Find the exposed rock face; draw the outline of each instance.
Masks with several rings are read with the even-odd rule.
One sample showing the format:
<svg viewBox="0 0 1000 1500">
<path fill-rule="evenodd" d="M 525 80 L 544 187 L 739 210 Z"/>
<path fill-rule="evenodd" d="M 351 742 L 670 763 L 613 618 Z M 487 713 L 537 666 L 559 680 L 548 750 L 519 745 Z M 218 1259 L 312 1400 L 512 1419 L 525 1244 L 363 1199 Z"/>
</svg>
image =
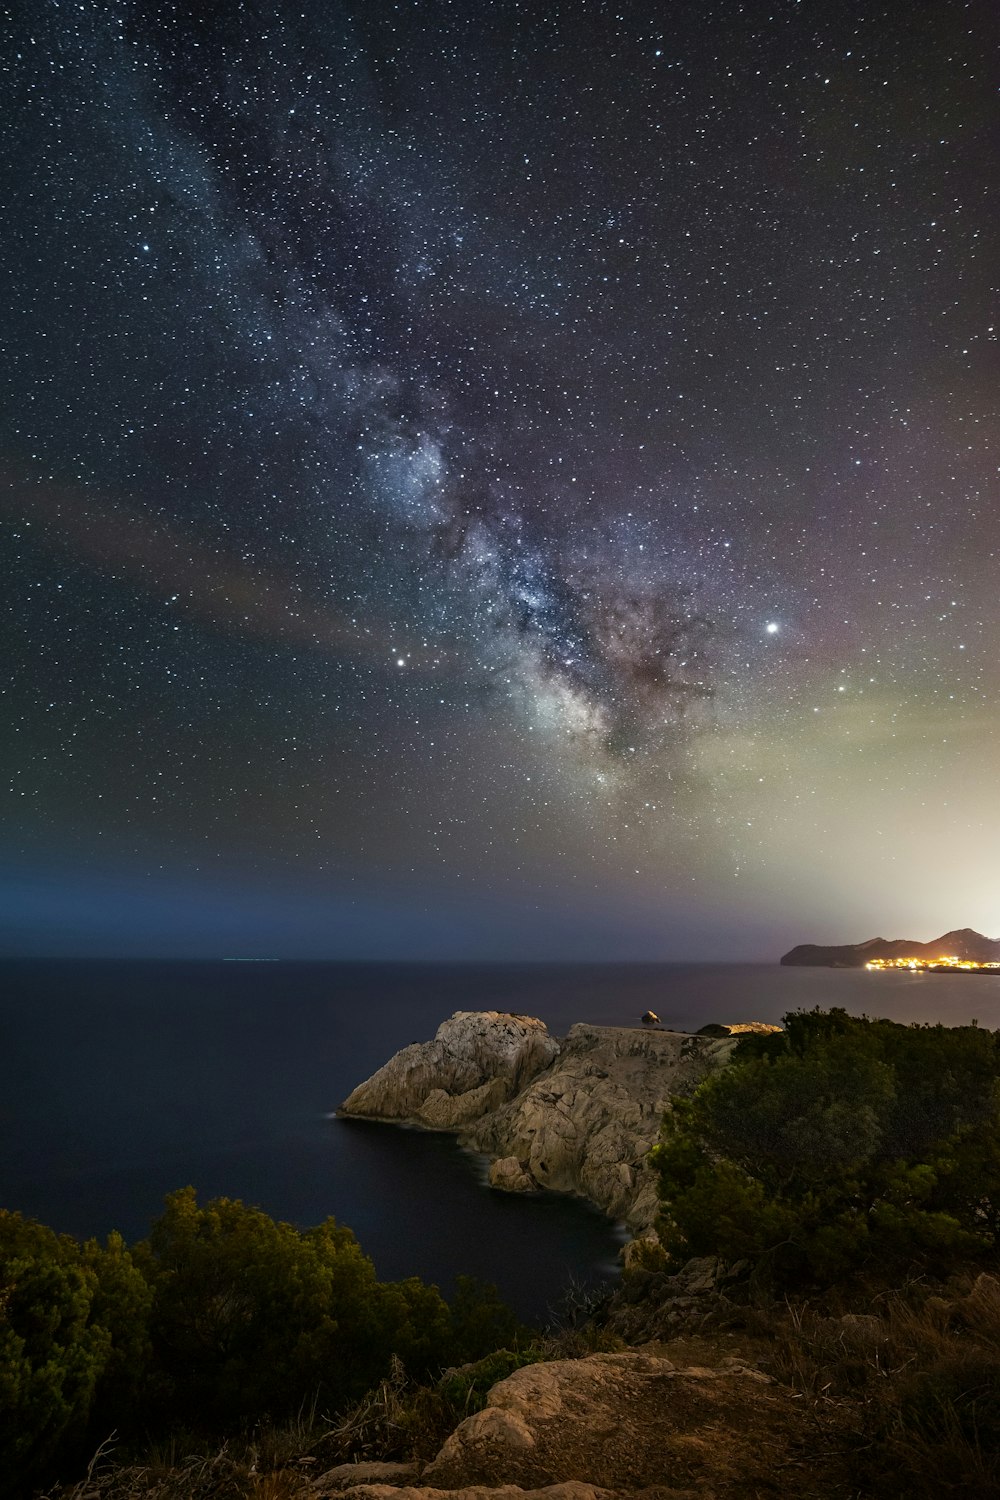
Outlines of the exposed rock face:
<svg viewBox="0 0 1000 1500">
<path fill-rule="evenodd" d="M 711 1495 L 718 1500 L 745 1500 L 746 1495 L 813 1493 L 789 1485 L 787 1472 L 814 1436 L 808 1411 L 760 1371 L 736 1357 L 725 1357 L 718 1366 L 677 1365 L 655 1348 L 526 1366 L 491 1388 L 486 1407 L 463 1421 L 416 1480 L 351 1487 L 346 1493 L 354 1500 L 518 1500 L 530 1495 L 549 1500 L 613 1500 L 613 1496 L 642 1494 L 649 1500 L 693 1500 Z M 314 1487 L 317 1496 L 332 1494 L 340 1486 L 323 1476 Z"/>
<path fill-rule="evenodd" d="M 340 1464 L 326 1471 L 313 1483 L 313 1488 L 328 1494 L 360 1486 L 405 1486 L 416 1478 L 416 1465 L 401 1462 L 361 1461 Z"/>
<path fill-rule="evenodd" d="M 630 1344 L 646 1344 L 653 1340 L 671 1340 L 686 1330 L 696 1329 L 706 1322 L 737 1310 L 730 1293 L 740 1299 L 739 1287 L 750 1271 L 749 1262 L 742 1261 L 729 1265 L 710 1255 L 692 1259 L 677 1273 L 647 1268 L 635 1257 L 628 1275 L 617 1288 L 607 1312 L 607 1328 Z M 626 1248 L 632 1250 L 642 1246 L 641 1240 Z"/>
<path fill-rule="evenodd" d="M 518 1092 L 558 1054 L 558 1044 L 541 1021 L 530 1017 L 489 1011 L 485 1012 L 458 1012 L 441 1024 L 432 1042 L 414 1044 L 402 1050 L 351 1094 L 340 1109 L 344 1115 L 423 1124 L 432 1129 L 457 1130 Z"/>
<path fill-rule="evenodd" d="M 497 1159 L 491 1180 L 497 1186 L 537 1187 L 584 1195 L 612 1217 L 624 1219 L 634 1234 L 649 1233 L 657 1210 L 656 1179 L 645 1158 L 657 1138 L 670 1093 L 691 1087 L 732 1043 L 701 1042 L 680 1033 L 579 1025 L 572 1028 L 556 1060 L 518 1095 L 467 1128 L 462 1142 Z M 512 1157 L 521 1169 L 517 1178 L 509 1162 Z"/>
<path fill-rule="evenodd" d="M 425 1487 L 393 1487 L 384 1483 L 360 1483 L 349 1491 L 349 1500 L 620 1500 L 615 1492 L 576 1481 L 565 1481 L 557 1484 L 527 1489 L 514 1485 L 484 1486 L 464 1486 L 454 1490 Z M 706 1500 L 704 1494 L 658 1487 L 645 1492 L 644 1500 Z M 313 1487 L 318 1500 L 328 1494 L 337 1493 L 317 1485 Z"/>
<path fill-rule="evenodd" d="M 699 1403 L 717 1415 L 724 1409 L 725 1397 L 704 1396 L 705 1383 L 720 1381 L 725 1388 L 735 1380 L 768 1387 L 770 1380 L 755 1370 L 679 1370 L 667 1359 L 637 1351 L 541 1363 L 525 1367 L 491 1388 L 486 1408 L 463 1421 L 421 1475 L 420 1484 L 451 1489 L 464 1485 L 503 1481 L 538 1485 L 572 1477 L 605 1487 L 640 1488 L 677 1477 L 666 1474 L 661 1441 L 664 1425 L 679 1385 L 697 1389 Z M 637 1419 L 644 1410 L 659 1413 L 648 1434 L 656 1439 L 645 1445 Z"/>
<path fill-rule="evenodd" d="M 349 1096 L 340 1113 L 456 1132 L 464 1146 L 493 1158 L 489 1181 L 497 1188 L 524 1192 L 541 1188 L 584 1195 L 612 1217 L 624 1219 L 634 1234 L 650 1233 L 657 1207 L 656 1180 L 645 1159 L 656 1138 L 671 1093 L 687 1091 L 730 1054 L 736 1039 L 699 1037 L 669 1031 L 576 1025 L 561 1046 L 536 1019 L 490 1012 L 459 1012 L 440 1027 L 433 1042 L 407 1047 Z"/>
<path fill-rule="evenodd" d="M 539 1465 L 539 1440 L 557 1419 L 572 1416 L 596 1437 L 611 1437 L 627 1400 L 634 1398 L 641 1383 L 659 1374 L 662 1363 L 645 1356 L 606 1355 L 583 1361 L 555 1361 L 531 1366 L 502 1381 L 490 1390 L 487 1406 L 462 1422 L 421 1476 L 422 1482 L 451 1489 L 460 1484 L 491 1482 L 499 1478 L 524 1482 L 530 1464 L 532 1483 L 557 1481 L 552 1459 Z"/>
</svg>

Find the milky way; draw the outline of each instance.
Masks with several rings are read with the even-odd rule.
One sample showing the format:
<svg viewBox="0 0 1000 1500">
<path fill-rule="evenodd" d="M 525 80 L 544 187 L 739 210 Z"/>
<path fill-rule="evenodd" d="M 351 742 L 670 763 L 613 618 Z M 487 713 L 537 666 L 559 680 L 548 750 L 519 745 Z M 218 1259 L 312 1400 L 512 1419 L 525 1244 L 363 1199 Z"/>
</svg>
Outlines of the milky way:
<svg viewBox="0 0 1000 1500">
<path fill-rule="evenodd" d="M 232 910 L 270 891 L 272 922 L 243 936 L 250 950 L 649 956 L 719 950 L 764 956 L 786 937 L 862 938 L 851 923 L 1000 926 L 995 876 L 998 663 L 995 273 L 999 248 L 990 156 L 996 35 L 989 6 L 715 5 L 425 4 L 35 7 L 6 48 L 5 269 L 9 285 L 2 441 L 8 793 L 3 871 L 61 894 L 60 933 L 41 904 L 19 909 L 5 942 L 31 949 L 128 946 L 127 928 L 73 916 L 76 891 L 172 888 Z M 186 944 L 184 904 L 141 941 Z M 354 909 L 357 942 L 328 934 Z"/>
</svg>

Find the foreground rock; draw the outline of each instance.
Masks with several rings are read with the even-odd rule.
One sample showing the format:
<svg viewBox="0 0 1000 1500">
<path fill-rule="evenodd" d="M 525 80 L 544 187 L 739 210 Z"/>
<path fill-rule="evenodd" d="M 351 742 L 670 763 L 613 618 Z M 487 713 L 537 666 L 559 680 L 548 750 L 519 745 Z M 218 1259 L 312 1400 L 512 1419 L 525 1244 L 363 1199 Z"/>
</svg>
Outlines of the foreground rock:
<svg viewBox="0 0 1000 1500">
<path fill-rule="evenodd" d="M 491 1389 L 486 1407 L 461 1423 L 415 1482 L 354 1485 L 345 1492 L 354 1500 L 434 1500 L 441 1495 L 489 1500 L 538 1494 L 557 1500 L 595 1500 L 640 1492 L 663 1500 L 713 1496 L 792 1495 L 809 1493 L 809 1485 L 795 1486 L 795 1469 L 814 1437 L 807 1412 L 764 1374 L 737 1358 L 724 1358 L 718 1366 L 679 1366 L 653 1345 L 652 1349 L 549 1362 L 523 1367 Z M 319 1495 L 336 1493 L 325 1476 L 315 1484 Z"/>
<path fill-rule="evenodd" d="M 656 1180 L 645 1158 L 655 1141 L 671 1093 L 687 1092 L 731 1054 L 736 1037 L 693 1036 L 672 1031 L 575 1025 L 560 1044 L 538 1019 L 497 1012 L 459 1012 L 442 1024 L 432 1042 L 408 1046 L 350 1095 L 338 1112 L 344 1116 L 405 1123 L 458 1134 L 462 1146 L 491 1157 L 490 1184 L 506 1191 L 529 1192 L 541 1188 L 585 1196 L 611 1217 L 623 1219 L 635 1236 L 650 1234 L 657 1209 Z"/>
<path fill-rule="evenodd" d="M 728 1264 L 713 1256 L 692 1258 L 677 1272 L 649 1269 L 641 1264 L 633 1265 L 616 1289 L 604 1314 L 606 1330 L 630 1345 L 644 1345 L 656 1341 L 675 1339 L 682 1332 L 727 1325 L 745 1299 L 745 1282 L 751 1268 L 747 1260 Z"/>
<path fill-rule="evenodd" d="M 417 1466 L 409 1462 L 363 1461 L 342 1463 L 328 1470 L 313 1482 L 313 1488 L 324 1494 L 334 1494 L 350 1488 L 381 1486 L 396 1489 L 404 1488 L 417 1477 Z"/>
<path fill-rule="evenodd" d="M 553 1485 L 527 1489 L 515 1485 L 462 1487 L 456 1490 L 419 1487 L 394 1488 L 383 1485 L 363 1485 L 349 1491 L 353 1500 L 619 1500 L 615 1492 L 574 1481 L 569 1481 Z M 692 1491 L 680 1492 L 659 1487 L 654 1491 L 648 1491 L 645 1500 L 700 1500 Z"/>
</svg>

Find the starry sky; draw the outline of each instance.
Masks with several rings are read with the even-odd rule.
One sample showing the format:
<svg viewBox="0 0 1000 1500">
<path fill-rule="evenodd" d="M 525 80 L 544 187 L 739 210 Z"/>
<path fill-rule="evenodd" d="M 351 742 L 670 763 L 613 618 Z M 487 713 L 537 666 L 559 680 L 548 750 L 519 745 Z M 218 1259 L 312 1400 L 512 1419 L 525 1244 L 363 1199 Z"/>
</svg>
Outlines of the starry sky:
<svg viewBox="0 0 1000 1500">
<path fill-rule="evenodd" d="M 1000 933 L 1000 649 L 996 186 L 998 29 L 992 4 L 573 0 L 265 0 L 213 4 L 40 1 L 7 14 L 3 67 L 0 544 L 1 952 L 411 958 L 771 959 L 795 942 L 933 935 L 960 924 Z"/>
</svg>

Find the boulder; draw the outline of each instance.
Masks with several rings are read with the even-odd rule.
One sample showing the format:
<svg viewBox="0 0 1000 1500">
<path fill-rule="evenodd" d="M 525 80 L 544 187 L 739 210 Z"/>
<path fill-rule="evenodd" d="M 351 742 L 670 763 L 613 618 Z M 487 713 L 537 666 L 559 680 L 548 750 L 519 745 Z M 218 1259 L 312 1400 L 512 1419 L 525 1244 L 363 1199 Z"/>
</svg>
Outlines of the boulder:
<svg viewBox="0 0 1000 1500">
<path fill-rule="evenodd" d="M 318 1496 L 341 1493 L 347 1489 L 363 1485 L 383 1485 L 396 1486 L 407 1485 L 416 1475 L 415 1465 L 397 1462 L 361 1461 L 340 1464 L 326 1471 L 312 1482 L 312 1487 Z"/>
<path fill-rule="evenodd" d="M 754 1426 L 790 1421 L 805 1434 L 809 1418 L 762 1373 L 733 1358 L 719 1367 L 676 1367 L 669 1359 L 641 1350 L 524 1366 L 491 1389 L 486 1408 L 463 1421 L 420 1475 L 421 1489 L 459 1491 L 471 1486 L 539 1488 L 570 1480 L 615 1493 L 631 1493 L 657 1486 L 704 1494 L 721 1480 L 738 1479 L 747 1483 L 743 1496 L 772 1481 L 767 1467 L 773 1456 L 760 1452 Z"/>
<path fill-rule="evenodd" d="M 515 1156 L 501 1158 L 493 1162 L 489 1171 L 489 1186 L 505 1191 L 519 1193 L 537 1191 L 538 1185 L 520 1160 Z"/>
<path fill-rule="evenodd" d="M 538 1488 L 525 1489 L 514 1485 L 487 1486 L 483 1485 L 463 1487 L 456 1490 L 446 1490 L 419 1487 L 392 1488 L 385 1485 L 363 1485 L 350 1491 L 350 1500 L 621 1500 L 614 1492 L 577 1481 L 567 1481 Z M 658 1487 L 646 1500 L 706 1500 L 692 1491 L 676 1491 Z"/>
</svg>

